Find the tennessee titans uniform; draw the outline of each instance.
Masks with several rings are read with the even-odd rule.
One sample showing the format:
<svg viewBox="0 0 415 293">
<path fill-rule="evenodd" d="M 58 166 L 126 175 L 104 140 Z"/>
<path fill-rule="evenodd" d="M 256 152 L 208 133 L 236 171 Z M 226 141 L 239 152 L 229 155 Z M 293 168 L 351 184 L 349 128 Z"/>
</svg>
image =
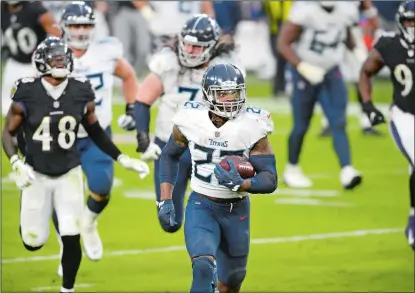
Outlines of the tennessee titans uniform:
<svg viewBox="0 0 415 293">
<path fill-rule="evenodd" d="M 293 111 L 294 123 L 294 128 L 290 136 L 289 143 L 290 148 L 289 163 L 295 166 L 298 162 L 303 140 L 313 113 L 315 102 L 319 101 L 328 120 L 333 137 L 335 150 L 339 158 L 340 165 L 344 167 L 350 164 L 350 154 L 347 136 L 345 132 L 347 96 L 347 90 L 339 66 L 344 56 L 346 48 L 344 42 L 347 36 L 347 28 L 353 24 L 349 3 L 338 2 L 331 14 L 324 10 L 318 2 L 297 2 L 293 5 L 289 17 L 289 21 L 303 28 L 302 34 L 296 44 L 295 49 L 298 56 L 306 62 L 326 70 L 326 74 L 323 83 L 316 85 L 312 85 L 295 69 L 291 69 L 293 88 L 291 103 Z"/>
<path fill-rule="evenodd" d="M 177 111 L 174 117 L 174 123 L 188 140 L 192 163 L 191 186 L 192 191 L 186 208 L 185 235 L 186 247 L 191 258 L 206 255 L 211 255 L 215 257 L 217 266 L 218 280 L 224 284 L 232 285 L 231 280 L 233 274 L 241 274 L 245 275 L 247 259 L 249 251 L 250 233 L 249 225 L 250 221 L 250 202 L 246 192 L 233 192 L 224 186 L 219 185 L 213 171 L 216 164 L 220 162 L 223 157 L 229 155 L 236 155 L 249 157 L 249 152 L 256 142 L 272 133 L 274 126 L 269 113 L 259 108 L 247 106 L 239 116 L 232 120 L 227 121 L 222 127 L 216 129 L 209 117 L 209 110 L 205 107 L 198 103 L 189 101 Z M 216 198 L 217 201 L 209 200 L 206 196 Z"/>
<path fill-rule="evenodd" d="M 382 36 L 375 45 L 375 49 L 379 52 L 385 64 L 391 71 L 391 80 L 393 84 L 393 103 L 391 109 L 391 118 L 389 124 L 392 135 L 396 144 L 402 153 L 407 159 L 413 168 L 415 165 L 414 156 L 415 148 L 414 141 L 415 91 L 414 83 L 415 69 L 415 53 L 413 47 L 412 50 L 398 34 Z"/>
<path fill-rule="evenodd" d="M 84 55 L 79 58 L 74 58 L 74 67 L 73 76 L 88 78 L 94 90 L 96 96 L 95 101 L 96 107 L 95 111 L 102 128 L 106 130 L 109 135 L 111 135 L 110 125 L 113 117 L 112 108 L 112 95 L 114 80 L 113 74 L 117 60 L 123 56 L 123 49 L 121 44 L 115 37 L 108 37 L 91 43 Z M 81 157 L 82 167 L 88 179 L 88 186 L 91 192 L 95 194 L 104 196 L 110 193 L 113 181 L 114 171 L 113 162 L 112 158 L 102 152 L 88 136 L 83 127 L 80 127 L 78 134 L 78 148 L 81 153 Z"/>
<path fill-rule="evenodd" d="M 155 142 L 162 150 L 171 135 L 173 124 L 173 118 L 175 111 L 179 105 L 183 105 L 187 101 L 200 101 L 202 97 L 201 85 L 202 79 L 207 67 L 219 63 L 229 63 L 238 64 L 237 58 L 232 54 L 221 55 L 212 59 L 205 66 L 197 68 L 186 68 L 181 66 L 176 53 L 171 48 L 165 47 L 153 56 L 149 64 L 150 70 L 159 76 L 162 82 L 164 90 L 164 94 L 159 99 L 158 115 L 156 119 Z M 176 221 L 181 225 L 183 218 L 184 197 L 191 171 L 190 151 L 186 151 L 181 157 L 180 162 L 179 172 L 176 185 L 174 190 L 173 197 L 176 213 Z M 160 199 L 159 160 L 154 161 L 154 180 L 155 184 L 157 201 L 161 200 Z"/>
</svg>

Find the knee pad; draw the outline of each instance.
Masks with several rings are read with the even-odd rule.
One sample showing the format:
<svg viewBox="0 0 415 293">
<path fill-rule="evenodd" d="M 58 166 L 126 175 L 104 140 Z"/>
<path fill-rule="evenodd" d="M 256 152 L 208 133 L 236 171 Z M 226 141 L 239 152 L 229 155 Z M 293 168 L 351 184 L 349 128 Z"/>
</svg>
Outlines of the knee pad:
<svg viewBox="0 0 415 293">
<path fill-rule="evenodd" d="M 178 231 L 178 229 L 179 231 L 182 225 L 182 222 L 178 222 L 177 224 L 173 226 L 165 227 L 160 223 L 160 225 L 164 231 L 170 233 L 174 233 Z"/>
<path fill-rule="evenodd" d="M 19 227 L 19 231 L 21 238 L 23 244 L 25 248 L 29 251 L 36 251 L 42 248 L 47 239 L 42 239 L 37 236 L 35 235 L 37 234 L 27 233 L 24 235 L 23 236 L 21 227 Z"/>
<path fill-rule="evenodd" d="M 207 257 L 200 257 L 195 259 L 192 266 L 193 270 L 193 279 L 199 282 L 204 283 L 205 280 L 208 284 L 210 284 L 213 278 L 214 270 L 215 266 L 212 260 Z"/>
<path fill-rule="evenodd" d="M 222 283 L 226 285 L 231 288 L 236 288 L 240 287 L 245 278 L 246 274 L 246 268 L 242 268 L 232 272 L 228 275 L 226 280 L 218 280 Z"/>
</svg>

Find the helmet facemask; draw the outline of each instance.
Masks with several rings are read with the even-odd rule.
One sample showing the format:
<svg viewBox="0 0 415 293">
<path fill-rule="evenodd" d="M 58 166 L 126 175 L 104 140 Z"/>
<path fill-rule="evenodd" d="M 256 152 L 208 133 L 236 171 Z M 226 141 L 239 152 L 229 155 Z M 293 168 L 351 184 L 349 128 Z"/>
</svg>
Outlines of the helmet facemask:
<svg viewBox="0 0 415 293">
<path fill-rule="evenodd" d="M 74 49 L 83 50 L 87 49 L 91 42 L 94 36 L 95 30 L 95 21 L 90 21 L 80 22 L 79 21 L 75 22 L 65 21 L 63 27 L 65 40 L 68 45 Z"/>
<path fill-rule="evenodd" d="M 402 13 L 398 13 L 396 17 L 397 19 L 397 24 L 400 31 L 404 39 L 411 45 L 415 45 L 415 12 L 413 11 L 407 11 Z"/>
<path fill-rule="evenodd" d="M 246 100 L 246 89 L 244 84 L 237 85 L 234 81 L 227 81 L 229 82 L 224 82 L 221 86 L 213 85 L 209 87 L 208 92 L 203 89 L 210 111 L 216 115 L 229 119 L 234 119 L 241 113 L 244 108 Z"/>
<path fill-rule="evenodd" d="M 65 47 L 53 47 L 45 52 L 44 50 L 43 53 L 35 53 L 34 57 L 34 61 L 38 69 L 42 75 L 49 75 L 55 78 L 59 79 L 66 78 L 72 71 L 72 66 L 73 68 L 71 53 L 69 48 Z"/>
<path fill-rule="evenodd" d="M 196 67 L 201 65 L 209 61 L 213 54 L 215 47 L 217 43 L 217 40 L 213 40 L 205 42 L 198 41 L 197 37 L 189 35 L 183 36 L 181 33 L 179 36 L 179 48 L 178 46 L 179 54 L 179 58 L 180 62 L 183 66 L 190 67 Z"/>
</svg>

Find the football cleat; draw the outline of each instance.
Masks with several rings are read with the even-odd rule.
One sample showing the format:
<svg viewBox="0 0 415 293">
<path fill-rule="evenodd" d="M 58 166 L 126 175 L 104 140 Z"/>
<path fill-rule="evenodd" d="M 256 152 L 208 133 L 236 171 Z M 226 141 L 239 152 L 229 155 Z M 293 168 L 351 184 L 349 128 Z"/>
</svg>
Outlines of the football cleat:
<svg viewBox="0 0 415 293">
<path fill-rule="evenodd" d="M 302 170 L 301 169 L 298 165 L 295 165 L 287 164 L 285 170 L 283 174 L 283 180 L 286 185 L 292 188 L 307 188 L 312 186 L 313 184 L 311 180 L 303 174 Z"/>
<path fill-rule="evenodd" d="M 91 221 L 85 214 L 81 222 L 81 237 L 83 241 L 83 245 L 86 256 L 92 261 L 97 261 L 101 259 L 103 254 L 103 245 L 97 230 L 97 220 Z"/>
<path fill-rule="evenodd" d="M 408 243 L 415 251 L 415 215 L 410 215 L 409 217 L 407 226 L 405 230 L 405 235 L 408 241 Z"/>
<path fill-rule="evenodd" d="M 351 166 L 350 165 L 342 168 L 340 175 L 340 181 L 344 188 L 350 190 L 361 184 L 362 180 L 362 177 L 360 172 L 359 172 Z"/>
</svg>

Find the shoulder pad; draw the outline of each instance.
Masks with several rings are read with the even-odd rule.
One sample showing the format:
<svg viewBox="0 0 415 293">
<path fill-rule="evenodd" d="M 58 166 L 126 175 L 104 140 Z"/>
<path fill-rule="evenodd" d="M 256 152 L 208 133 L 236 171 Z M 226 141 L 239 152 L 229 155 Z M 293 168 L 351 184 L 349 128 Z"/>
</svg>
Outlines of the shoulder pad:
<svg viewBox="0 0 415 293">
<path fill-rule="evenodd" d="M 36 80 L 36 78 L 30 77 L 23 77 L 25 78 L 18 79 L 14 84 L 11 90 L 10 96 L 14 101 L 19 100 L 26 97 L 26 98 L 30 95 L 25 95 L 30 92 L 30 87 L 29 85 L 34 83 Z"/>
<path fill-rule="evenodd" d="M 198 128 L 197 124 L 197 120 L 200 115 L 200 110 L 207 110 L 202 103 L 195 102 L 193 101 L 189 101 L 177 107 L 173 119 L 173 121 L 176 126 L 178 126 L 183 135 L 184 135 L 188 138 L 192 136 L 195 133 L 197 133 L 196 129 Z"/>
<path fill-rule="evenodd" d="M 95 95 L 92 86 L 90 82 L 87 78 L 79 77 L 70 77 L 70 80 L 74 81 L 73 85 L 76 85 L 79 92 L 83 94 L 76 97 L 87 101 L 91 101 L 95 100 Z"/>
<path fill-rule="evenodd" d="M 149 67 L 150 71 L 160 76 L 162 76 L 167 72 L 175 71 L 179 71 L 180 67 L 177 55 L 172 49 L 168 47 L 164 47 L 159 51 L 154 54 L 151 58 L 149 63 Z"/>
<path fill-rule="evenodd" d="M 96 44 L 99 49 L 100 53 L 109 56 L 109 59 L 113 60 L 113 59 L 117 60 L 123 57 L 123 46 L 121 42 L 115 37 L 106 37 L 96 41 Z"/>
<path fill-rule="evenodd" d="M 303 2 L 294 2 L 290 10 L 289 17 L 288 15 L 288 20 L 293 23 L 300 26 L 306 26 L 308 23 L 308 19 L 310 18 L 309 11 L 312 6 L 309 5 L 309 3 Z"/>
<path fill-rule="evenodd" d="M 251 118 L 255 119 L 255 120 L 257 124 L 257 130 L 259 133 L 261 137 L 267 136 L 272 133 L 274 129 L 274 125 L 270 112 L 267 111 L 255 106 L 247 106 L 244 111 L 244 114 L 247 115 L 251 116 Z"/>
<path fill-rule="evenodd" d="M 379 38 L 374 45 L 374 48 L 380 52 L 384 50 L 385 48 L 389 47 L 391 43 L 394 39 L 396 36 L 397 35 L 389 32 L 386 34 L 382 33 Z"/>
</svg>

